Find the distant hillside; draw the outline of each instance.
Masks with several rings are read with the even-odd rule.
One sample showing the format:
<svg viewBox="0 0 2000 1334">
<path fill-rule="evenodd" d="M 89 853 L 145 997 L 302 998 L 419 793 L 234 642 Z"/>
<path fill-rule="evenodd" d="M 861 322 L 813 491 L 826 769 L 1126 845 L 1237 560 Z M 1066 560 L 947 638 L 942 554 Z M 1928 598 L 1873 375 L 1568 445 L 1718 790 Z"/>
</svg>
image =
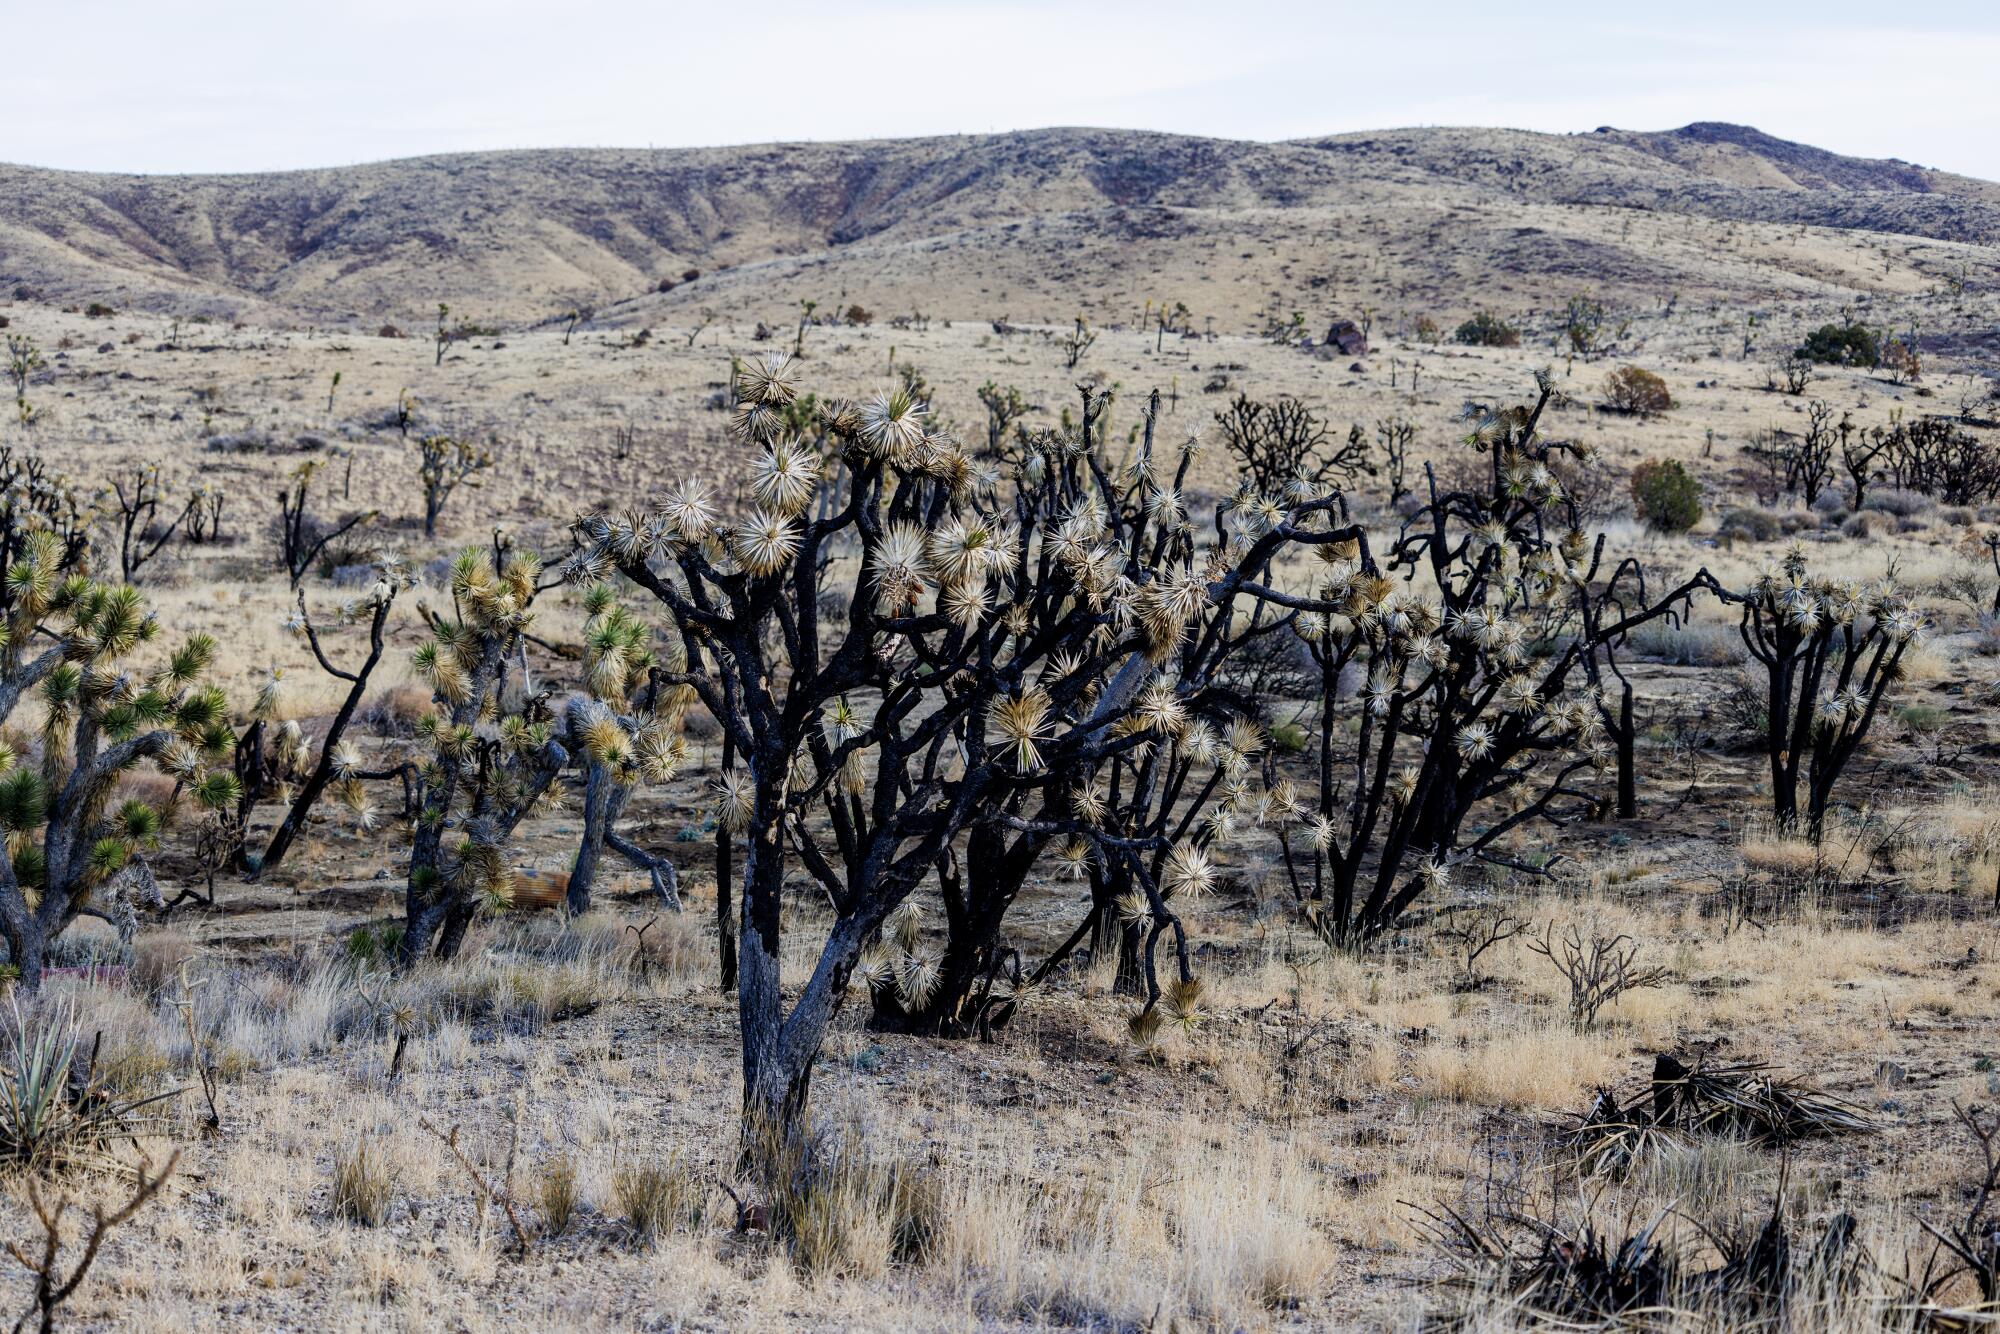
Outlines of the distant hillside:
<svg viewBox="0 0 2000 1334">
<path fill-rule="evenodd" d="M 1174 298 L 1229 327 L 1292 304 L 1397 303 L 1453 309 L 1533 304 L 1587 283 L 1610 291 L 1776 297 L 1915 283 L 1950 266 L 1993 262 L 1969 247 L 2000 237 L 2000 186 L 1898 163 L 1847 158 L 1736 126 L 1703 123 L 1660 134 L 1607 130 L 1573 137 L 1478 129 L 1399 130 L 1267 145 L 1137 132 L 1068 129 L 916 140 L 684 150 L 553 150 L 454 155 L 333 169 L 235 176 L 126 177 L 0 166 L 0 293 L 22 287 L 41 299 L 330 322 L 421 321 L 440 299 L 480 317 L 530 321 L 588 302 L 607 320 L 671 319 L 683 307 L 790 308 L 802 297 L 959 318 L 1065 319 L 1078 311 L 1119 314 L 1146 297 Z M 1774 226 L 1882 233 L 1904 255 L 1900 268 L 1778 243 Z M 1639 214 L 1686 220 L 1671 230 Z"/>
</svg>

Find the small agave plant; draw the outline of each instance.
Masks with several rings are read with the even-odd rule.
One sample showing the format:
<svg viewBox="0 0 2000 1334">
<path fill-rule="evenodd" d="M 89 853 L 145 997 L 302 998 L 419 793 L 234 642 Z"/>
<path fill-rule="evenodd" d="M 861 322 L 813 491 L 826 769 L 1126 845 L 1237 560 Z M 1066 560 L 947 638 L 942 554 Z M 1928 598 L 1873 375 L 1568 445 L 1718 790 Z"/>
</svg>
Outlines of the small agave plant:
<svg viewBox="0 0 2000 1334">
<path fill-rule="evenodd" d="M 113 1143 L 133 1140 L 139 1129 L 132 1120 L 133 1113 L 152 1103 L 174 1096 L 177 1090 L 138 1099 L 112 1099 L 100 1085 L 87 1057 L 82 1058 L 81 1032 L 67 1001 L 26 1010 L 14 1003 L 0 1034 L 0 1168 L 45 1173 L 95 1165 Z"/>
</svg>

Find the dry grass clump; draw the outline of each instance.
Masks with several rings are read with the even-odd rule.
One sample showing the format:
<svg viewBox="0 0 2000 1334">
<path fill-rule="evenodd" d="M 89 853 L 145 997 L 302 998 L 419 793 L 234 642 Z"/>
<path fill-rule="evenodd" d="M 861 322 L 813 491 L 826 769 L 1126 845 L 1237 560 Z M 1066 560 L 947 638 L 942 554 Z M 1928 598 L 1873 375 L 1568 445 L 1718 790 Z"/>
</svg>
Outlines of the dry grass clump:
<svg viewBox="0 0 2000 1334">
<path fill-rule="evenodd" d="M 553 1156 L 543 1164 L 535 1183 L 535 1203 L 542 1217 L 545 1234 L 558 1237 L 569 1229 L 581 1200 L 581 1193 L 576 1163 L 568 1154 Z"/>
<path fill-rule="evenodd" d="M 333 1174 L 332 1207 L 336 1215 L 367 1227 L 379 1227 L 388 1219 L 394 1201 L 395 1183 L 390 1168 L 379 1151 L 372 1147 L 368 1136 L 362 1135 L 351 1148 L 336 1157 Z"/>
<path fill-rule="evenodd" d="M 620 1166 L 612 1176 L 612 1195 L 615 1206 L 640 1242 L 649 1242 L 685 1227 L 699 1227 L 709 1191 L 685 1155 L 677 1151 L 662 1160 Z M 544 1176 L 543 1197 L 546 1203 L 552 1185 L 559 1191 L 561 1178 Z M 567 1190 L 573 1195 L 568 1205 L 573 1209 L 574 1171 L 569 1174 Z"/>
</svg>

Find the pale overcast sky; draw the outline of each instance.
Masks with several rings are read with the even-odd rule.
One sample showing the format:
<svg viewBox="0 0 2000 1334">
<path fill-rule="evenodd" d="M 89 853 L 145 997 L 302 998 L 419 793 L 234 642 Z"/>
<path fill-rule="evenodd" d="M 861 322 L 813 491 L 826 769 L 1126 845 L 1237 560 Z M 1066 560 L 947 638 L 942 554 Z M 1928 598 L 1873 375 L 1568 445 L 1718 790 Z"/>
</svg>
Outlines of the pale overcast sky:
<svg viewBox="0 0 2000 1334">
<path fill-rule="evenodd" d="M 537 146 L 673 146 L 977 132 L 1067 124 L 1140 128 L 1266 140 L 1420 124 L 1511 126 L 1559 132 L 1670 128 L 1695 120 L 1730 120 L 1845 153 L 1888 156 L 2000 180 L 2000 5 L 1993 0 L 1937 0 L 1925 5 L 1839 0 L 1662 0 L 1653 4 L 1267 0 L 1077 0 L 661 3 L 638 0 L 258 0 L 0 0 L 0 36 L 9 52 L 0 88 L 0 160 L 68 168 L 136 172 L 239 171 L 334 165 L 438 152 Z"/>
</svg>

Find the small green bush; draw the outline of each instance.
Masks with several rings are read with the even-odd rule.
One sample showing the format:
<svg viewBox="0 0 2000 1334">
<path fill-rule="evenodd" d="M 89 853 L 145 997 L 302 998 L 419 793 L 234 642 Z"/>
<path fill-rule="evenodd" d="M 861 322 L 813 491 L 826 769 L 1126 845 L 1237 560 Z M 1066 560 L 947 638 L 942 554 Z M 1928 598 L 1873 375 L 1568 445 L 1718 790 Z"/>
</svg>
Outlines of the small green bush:
<svg viewBox="0 0 2000 1334">
<path fill-rule="evenodd" d="M 1823 364 L 1853 365 L 1874 368 L 1881 360 L 1880 344 L 1876 333 L 1856 322 L 1850 321 L 1841 325 L 1827 324 L 1810 333 L 1794 355 L 1802 359 Z"/>
<path fill-rule="evenodd" d="M 1463 345 L 1495 347 L 1518 347 L 1521 341 L 1519 330 L 1491 312 L 1482 310 L 1458 326 L 1453 335 L 1454 341 Z"/>
<path fill-rule="evenodd" d="M 1697 525 L 1703 514 L 1699 484 L 1680 462 L 1672 460 L 1647 460 L 1634 468 L 1631 479 L 1631 491 L 1637 516 L 1649 527 L 1657 531 L 1671 533 L 1685 532 Z"/>
</svg>

